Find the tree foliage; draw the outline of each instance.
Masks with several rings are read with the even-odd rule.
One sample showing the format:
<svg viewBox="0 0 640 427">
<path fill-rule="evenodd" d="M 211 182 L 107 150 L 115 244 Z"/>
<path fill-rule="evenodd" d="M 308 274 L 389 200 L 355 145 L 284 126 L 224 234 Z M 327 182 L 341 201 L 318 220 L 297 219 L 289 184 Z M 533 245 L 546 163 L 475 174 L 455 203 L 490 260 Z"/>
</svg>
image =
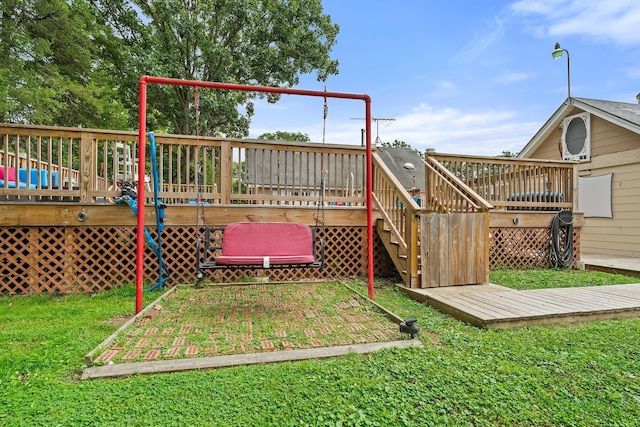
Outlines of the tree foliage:
<svg viewBox="0 0 640 427">
<path fill-rule="evenodd" d="M 99 41 L 102 29 L 96 22 L 85 1 L 43 0 L 36 1 L 22 0 L 5 0 L 0 5 L 0 115 L 0 122 L 10 122 L 74 126 L 122 128 L 127 125 L 127 115 L 114 90 L 114 76 L 104 64 Z"/>
<path fill-rule="evenodd" d="M 424 158 L 424 153 L 417 149 L 413 148 L 410 144 L 405 142 L 405 141 L 400 140 L 396 139 L 392 142 L 383 142 L 379 145 L 383 147 L 400 148 L 405 148 L 410 149 L 414 151 L 422 158 Z"/>
<path fill-rule="evenodd" d="M 382 147 L 403 148 L 408 148 L 412 149 L 411 145 L 403 141 L 396 139 L 392 142 L 383 142 L 380 144 Z"/>
<path fill-rule="evenodd" d="M 3 0 L 0 7 L 0 121 L 40 124 L 111 128 L 120 129 L 133 127 L 137 124 L 139 78 L 144 75 L 267 86 L 290 87 L 298 84 L 300 75 L 315 72 L 320 82 L 337 72 L 338 62 L 330 57 L 339 29 L 323 11 L 320 0 Z M 274 103 L 279 96 L 244 92 L 199 89 L 199 128 L 195 129 L 194 89 L 174 86 L 148 85 L 148 126 L 159 131 L 206 135 L 246 136 L 254 109 L 254 100 L 261 96 Z"/>
<path fill-rule="evenodd" d="M 114 63 L 123 63 L 124 82 L 118 87 L 132 112 L 137 108 L 136 85 L 141 75 L 269 86 L 290 87 L 298 83 L 300 74 L 316 72 L 319 81 L 324 81 L 330 74 L 337 74 L 338 62 L 329 57 L 339 29 L 323 11 L 321 0 L 91 0 L 104 25 L 110 25 L 121 49 L 109 51 L 114 57 Z M 189 87 L 150 85 L 148 93 L 149 127 L 185 134 L 246 136 L 254 109 L 253 99 L 263 97 L 274 103 L 279 96 L 243 92 L 200 89 L 198 95 L 199 129 L 195 129 L 195 93 Z"/>
<path fill-rule="evenodd" d="M 311 140 L 308 134 L 300 132 L 277 131 L 273 133 L 264 133 L 257 137 L 260 139 L 275 141 L 281 141 L 304 142 L 310 142 Z"/>
</svg>

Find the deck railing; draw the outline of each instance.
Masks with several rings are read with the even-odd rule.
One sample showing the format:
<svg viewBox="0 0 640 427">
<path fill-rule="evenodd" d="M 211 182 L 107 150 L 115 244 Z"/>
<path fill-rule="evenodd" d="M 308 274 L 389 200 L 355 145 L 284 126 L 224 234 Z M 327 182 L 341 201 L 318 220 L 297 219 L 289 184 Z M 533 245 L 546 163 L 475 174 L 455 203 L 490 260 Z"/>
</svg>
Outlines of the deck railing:
<svg viewBox="0 0 640 427">
<path fill-rule="evenodd" d="M 455 174 L 431 157 L 427 156 L 425 160 L 426 165 L 425 170 L 425 197 L 426 205 L 431 211 L 439 213 L 487 212 L 494 207 L 480 196 Z"/>
<path fill-rule="evenodd" d="M 374 202 L 385 222 L 404 251 L 410 251 L 413 241 L 417 242 L 418 233 L 416 216 L 424 210 L 418 203 L 416 199 L 405 189 L 380 158 L 376 154 L 373 157 L 373 196 Z"/>
<path fill-rule="evenodd" d="M 426 190 L 422 199 L 415 198 L 408 190 L 404 188 L 380 158 L 374 154 L 373 159 L 373 195 L 374 203 L 385 223 L 385 227 L 390 231 L 392 240 L 398 249 L 397 254 L 403 261 L 393 259 L 397 264 L 406 263 L 400 271 L 406 284 L 415 285 L 420 267 L 419 254 L 420 256 L 419 242 L 421 234 L 420 227 L 420 219 L 422 215 L 432 213 L 450 214 L 483 212 L 488 213 L 492 206 L 476 194 L 460 180 L 435 160 L 427 158 L 425 162 L 425 174 Z M 388 250 L 392 257 L 397 255 Z"/>
<path fill-rule="evenodd" d="M 425 175 L 426 189 L 422 200 L 415 198 L 404 188 L 378 156 L 373 155 L 373 176 L 374 186 L 373 197 L 377 208 L 402 248 L 410 253 L 412 244 L 417 244 L 419 232 L 418 227 L 418 215 L 428 213 L 438 213 L 487 212 L 494 207 L 484 200 L 458 178 L 438 162 L 427 157 L 425 161 Z"/>
<path fill-rule="evenodd" d="M 572 209 L 574 200 L 575 177 L 574 164 L 570 162 L 547 160 L 531 160 L 497 157 L 484 157 L 444 154 L 433 154 L 427 153 L 427 159 L 436 160 L 465 185 L 491 204 L 498 210 L 510 209 L 521 210 L 549 210 Z"/>
<path fill-rule="evenodd" d="M 372 157 L 373 163 L 373 199 L 375 206 L 383 220 L 385 226 L 390 232 L 390 239 L 397 247 L 395 251 L 386 248 L 399 271 L 405 283 L 410 283 L 417 276 L 419 269 L 418 257 L 419 253 L 418 245 L 419 239 L 419 214 L 424 210 L 409 192 L 405 189 L 380 158 L 375 153 Z"/>
<path fill-rule="evenodd" d="M 167 204 L 193 203 L 197 200 L 214 204 L 316 205 L 321 202 L 329 205 L 362 206 L 365 202 L 364 176 L 365 172 L 365 151 L 363 147 L 325 144 L 216 138 L 157 134 L 155 138 L 159 180 L 159 197 Z M 19 186 L 7 179 L 0 182 L 0 200 L 39 201 L 53 201 L 110 202 L 120 195 L 119 189 L 123 182 L 136 182 L 138 178 L 138 152 L 137 133 L 131 132 L 5 124 L 0 124 L 0 168 L 21 169 L 25 179 Z M 145 166 L 145 185 L 150 197 L 153 184 L 151 162 L 147 158 Z"/>
</svg>

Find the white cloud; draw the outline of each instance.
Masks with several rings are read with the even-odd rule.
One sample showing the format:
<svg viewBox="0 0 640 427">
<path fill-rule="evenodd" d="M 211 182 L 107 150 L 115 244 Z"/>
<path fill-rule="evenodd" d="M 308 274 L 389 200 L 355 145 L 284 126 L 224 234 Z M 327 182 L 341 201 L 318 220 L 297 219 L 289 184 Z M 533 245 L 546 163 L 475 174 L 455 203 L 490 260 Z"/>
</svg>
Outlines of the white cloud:
<svg viewBox="0 0 640 427">
<path fill-rule="evenodd" d="M 612 42 L 623 45 L 635 45 L 640 44 L 640 2 L 636 0 L 520 0 L 513 3 L 510 8 L 515 14 L 529 18 L 536 17 L 544 21 L 530 23 L 533 32 L 547 36 L 564 36 L 577 35 L 586 36 L 601 42 Z"/>
<path fill-rule="evenodd" d="M 504 34 L 505 26 L 505 20 L 498 16 L 494 16 L 492 21 L 488 21 L 484 23 L 484 27 L 479 31 L 477 31 L 471 41 L 456 55 L 455 59 L 462 62 L 468 62 L 472 61 L 479 56 L 497 40 Z"/>
<path fill-rule="evenodd" d="M 521 150 L 542 124 L 542 121 L 530 120 L 521 120 L 515 112 L 494 110 L 472 111 L 464 111 L 452 108 L 438 108 L 422 104 L 407 113 L 396 116 L 393 122 L 379 128 L 379 135 L 382 141 L 401 140 L 422 151 L 428 148 L 435 148 L 437 152 L 491 156 L 498 155 L 505 151 L 517 152 Z M 348 144 L 360 145 L 360 131 L 363 123 L 343 122 L 332 124 L 327 131 L 327 143 Z M 320 129 L 307 129 L 313 141 L 319 141 Z M 372 124 L 372 141 L 376 136 L 376 125 Z"/>
<path fill-rule="evenodd" d="M 443 90 L 450 90 L 458 88 L 456 87 L 458 86 L 454 83 L 449 81 L 446 81 L 442 80 L 444 81 L 439 81 L 437 84 L 437 88 Z"/>
<path fill-rule="evenodd" d="M 561 8 L 566 7 L 574 1 L 570 0 L 520 0 L 515 2 L 511 5 L 511 9 L 519 13 L 526 14 L 552 15 L 557 12 Z"/>
<path fill-rule="evenodd" d="M 517 72 L 507 72 L 494 79 L 494 82 L 501 84 L 509 84 L 519 82 L 529 79 L 533 76 L 529 73 Z"/>
<path fill-rule="evenodd" d="M 397 120 L 397 131 L 401 135 L 400 139 L 419 149 L 434 148 L 440 152 L 483 155 L 496 155 L 504 151 L 519 151 L 539 127 L 541 123 L 531 122 L 520 122 L 515 112 L 490 110 L 476 111 L 463 111 L 451 108 L 438 109 L 426 105 L 422 105 L 411 113 Z"/>
</svg>

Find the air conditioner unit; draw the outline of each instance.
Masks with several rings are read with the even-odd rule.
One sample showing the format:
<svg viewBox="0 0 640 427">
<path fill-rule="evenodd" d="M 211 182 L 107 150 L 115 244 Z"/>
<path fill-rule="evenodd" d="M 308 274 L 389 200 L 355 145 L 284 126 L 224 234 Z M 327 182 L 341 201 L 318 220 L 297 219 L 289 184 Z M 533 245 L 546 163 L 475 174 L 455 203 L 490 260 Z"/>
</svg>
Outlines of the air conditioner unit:
<svg viewBox="0 0 640 427">
<path fill-rule="evenodd" d="M 590 113 L 582 113 L 567 117 L 563 120 L 562 127 L 562 156 L 563 160 L 585 161 L 590 161 L 591 153 L 590 128 Z"/>
</svg>

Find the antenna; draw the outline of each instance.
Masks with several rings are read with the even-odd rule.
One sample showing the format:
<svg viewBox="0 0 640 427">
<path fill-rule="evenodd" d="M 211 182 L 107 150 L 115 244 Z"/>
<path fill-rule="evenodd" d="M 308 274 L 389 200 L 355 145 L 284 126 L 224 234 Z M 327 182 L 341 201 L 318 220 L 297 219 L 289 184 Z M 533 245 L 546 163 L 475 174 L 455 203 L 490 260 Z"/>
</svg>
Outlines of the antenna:
<svg viewBox="0 0 640 427">
<path fill-rule="evenodd" d="M 379 137 L 379 125 L 381 121 L 385 126 L 389 126 L 391 122 L 396 120 L 395 117 L 397 114 L 394 115 L 390 117 L 373 117 L 372 116 L 371 121 L 375 122 L 376 126 L 376 136 L 375 143 L 378 144 L 382 142 Z M 350 118 L 353 120 L 367 120 L 364 118 Z"/>
</svg>

